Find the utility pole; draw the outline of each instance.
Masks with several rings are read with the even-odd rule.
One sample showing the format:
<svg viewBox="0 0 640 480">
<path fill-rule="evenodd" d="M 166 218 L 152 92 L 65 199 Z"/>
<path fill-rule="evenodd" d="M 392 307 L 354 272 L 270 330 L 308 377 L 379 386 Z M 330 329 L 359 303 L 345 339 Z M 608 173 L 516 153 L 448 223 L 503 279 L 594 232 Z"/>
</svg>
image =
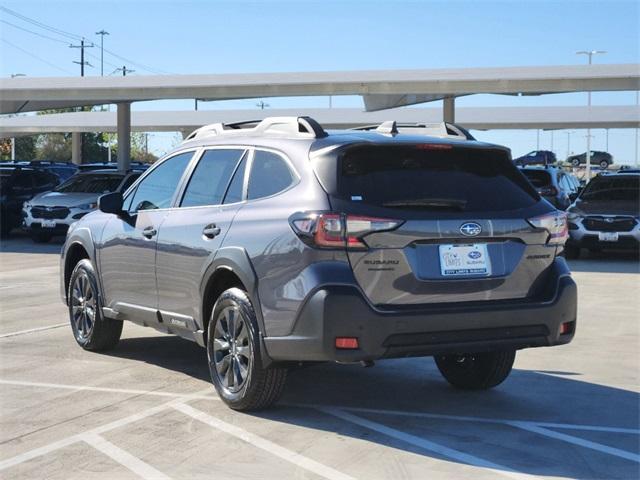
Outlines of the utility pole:
<svg viewBox="0 0 640 480">
<path fill-rule="evenodd" d="M 570 131 L 566 131 L 568 132 L 564 132 L 567 134 L 567 152 L 566 156 L 567 158 L 571 155 L 570 142 L 571 134 L 575 132 Z"/>
<path fill-rule="evenodd" d="M 14 161 L 15 161 L 15 138 L 12 137 L 11 140 L 11 160 Z"/>
<path fill-rule="evenodd" d="M 81 77 L 84 77 L 84 69 L 85 65 L 92 67 L 92 66 L 89 62 L 85 62 L 84 57 L 84 49 L 87 48 L 93 48 L 95 44 L 91 43 L 90 45 L 85 45 L 85 40 L 86 39 L 82 38 L 80 45 L 69 45 L 69 48 L 79 48 L 81 53 L 80 62 L 76 61 L 73 61 L 73 63 L 79 64 L 81 68 Z"/>
<path fill-rule="evenodd" d="M 550 149 L 553 153 L 554 149 L 554 132 L 552 129 L 550 132 L 551 137 L 550 140 Z"/>
<path fill-rule="evenodd" d="M 536 150 L 539 150 L 540 148 L 540 129 L 537 129 L 536 131 L 537 135 L 536 144 Z"/>
<path fill-rule="evenodd" d="M 125 64 L 122 68 L 118 68 L 114 70 L 114 72 L 119 71 L 121 71 L 124 77 L 125 76 L 128 74 L 126 73 L 132 73 L 136 70 L 128 69 Z"/>
<path fill-rule="evenodd" d="M 586 173 L 587 183 L 591 178 L 591 137 L 590 128 L 588 128 L 587 132 L 586 169 Z M 588 64 L 591 65 L 592 63 L 592 57 L 595 55 L 608 53 L 605 51 L 592 50 L 588 51 L 579 51 L 575 53 L 578 55 L 588 55 Z M 591 90 L 588 93 L 588 114 L 590 117 L 591 105 Z"/>
<path fill-rule="evenodd" d="M 265 107 L 269 107 L 270 105 L 262 100 L 255 105 L 261 108 L 261 110 L 264 110 Z"/>
<path fill-rule="evenodd" d="M 104 37 L 105 35 L 109 35 L 109 32 L 108 32 L 103 29 L 100 31 L 96 32 L 96 35 L 101 35 L 101 64 L 101 76 L 105 75 L 104 74 L 104 62 L 103 58 L 104 52 Z"/>
</svg>

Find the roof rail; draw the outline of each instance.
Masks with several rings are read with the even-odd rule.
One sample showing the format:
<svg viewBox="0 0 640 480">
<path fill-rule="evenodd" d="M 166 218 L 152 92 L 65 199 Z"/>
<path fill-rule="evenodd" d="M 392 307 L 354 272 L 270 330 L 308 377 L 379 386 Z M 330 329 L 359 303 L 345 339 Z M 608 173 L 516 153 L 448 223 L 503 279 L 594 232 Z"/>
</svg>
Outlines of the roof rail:
<svg viewBox="0 0 640 480">
<path fill-rule="evenodd" d="M 223 123 L 216 123 L 204 126 L 197 129 L 188 136 L 185 141 L 211 136 L 230 135 L 262 135 L 269 134 L 289 136 L 304 138 L 321 138 L 327 136 L 327 134 L 319 123 L 312 118 L 304 116 L 298 117 L 268 117 L 260 121 L 255 120 L 231 123 L 227 124 Z M 248 125 L 255 125 L 248 129 Z"/>
<path fill-rule="evenodd" d="M 369 125 L 355 128 L 352 130 L 357 130 L 366 131 L 375 130 L 381 133 L 390 134 L 394 135 L 400 133 L 409 133 L 446 138 L 453 138 L 469 140 L 476 140 L 468 130 L 461 126 L 456 124 L 446 122 L 436 123 L 427 123 L 423 124 L 417 123 L 413 124 L 405 123 L 398 123 L 394 121 L 386 121 L 379 125 Z"/>
</svg>

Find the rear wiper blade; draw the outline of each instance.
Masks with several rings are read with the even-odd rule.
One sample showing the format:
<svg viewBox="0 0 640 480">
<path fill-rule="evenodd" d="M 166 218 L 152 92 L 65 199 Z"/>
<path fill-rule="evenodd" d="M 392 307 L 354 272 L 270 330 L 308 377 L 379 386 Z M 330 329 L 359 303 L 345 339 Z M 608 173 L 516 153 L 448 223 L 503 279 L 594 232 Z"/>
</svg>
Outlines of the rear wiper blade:
<svg viewBox="0 0 640 480">
<path fill-rule="evenodd" d="M 397 200 L 383 203 L 382 206 L 392 208 L 410 207 L 417 208 L 433 208 L 463 210 L 467 204 L 467 200 L 454 199 L 432 198 L 427 198 L 423 199 L 419 199 Z"/>
</svg>

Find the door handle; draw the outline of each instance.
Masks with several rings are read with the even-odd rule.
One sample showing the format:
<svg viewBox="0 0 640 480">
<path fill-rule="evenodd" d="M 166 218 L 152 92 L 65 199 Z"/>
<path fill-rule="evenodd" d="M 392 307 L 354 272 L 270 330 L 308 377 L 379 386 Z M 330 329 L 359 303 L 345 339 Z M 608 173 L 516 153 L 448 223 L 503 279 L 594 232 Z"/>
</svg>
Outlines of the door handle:
<svg viewBox="0 0 640 480">
<path fill-rule="evenodd" d="M 214 224 L 208 224 L 203 230 L 203 235 L 211 240 L 221 232 L 220 228 L 218 227 Z"/>
<path fill-rule="evenodd" d="M 152 226 L 148 226 L 150 227 L 147 227 L 143 230 L 142 235 L 147 238 L 150 239 L 156 235 L 157 234 L 157 230 Z"/>
</svg>

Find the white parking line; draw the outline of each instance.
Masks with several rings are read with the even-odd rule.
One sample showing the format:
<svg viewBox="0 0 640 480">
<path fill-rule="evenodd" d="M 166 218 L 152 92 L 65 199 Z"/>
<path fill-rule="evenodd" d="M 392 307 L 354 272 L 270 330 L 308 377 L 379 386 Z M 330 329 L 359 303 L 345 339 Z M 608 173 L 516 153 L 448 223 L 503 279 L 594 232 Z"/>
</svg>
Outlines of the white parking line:
<svg viewBox="0 0 640 480">
<path fill-rule="evenodd" d="M 19 331 L 4 334 L 0 334 L 0 338 L 6 338 L 26 334 L 38 332 L 67 326 L 70 324 L 67 322 L 63 323 L 46 326 L 30 329 Z"/>
<path fill-rule="evenodd" d="M 510 422 L 509 424 L 515 427 L 519 428 L 545 436 L 570 443 L 611 455 L 640 463 L 640 456 L 631 452 L 608 446 L 587 440 L 581 438 L 550 430 L 541 427 L 528 424 L 521 422 Z"/>
<path fill-rule="evenodd" d="M 148 464 L 115 445 L 99 435 L 95 434 L 86 434 L 81 436 L 84 441 L 90 445 L 138 475 L 144 479 L 151 480 L 171 480 L 169 477 Z"/>
<path fill-rule="evenodd" d="M 210 426 L 244 441 L 250 444 L 282 459 L 307 470 L 315 474 L 331 480 L 354 480 L 352 477 L 281 446 L 234 425 L 230 424 L 208 414 L 183 403 L 175 403 L 173 408 L 185 414 Z"/>
<path fill-rule="evenodd" d="M 460 463 L 483 468 L 490 470 L 497 474 L 517 479 L 534 478 L 533 476 L 518 472 L 512 469 L 451 448 L 436 443 L 422 438 L 352 414 L 336 408 L 317 408 L 321 411 L 325 413 L 374 431 L 432 452 Z"/>
<path fill-rule="evenodd" d="M 213 389 L 210 389 L 212 393 L 210 395 L 204 394 L 191 394 L 159 391 L 155 391 L 101 387 L 49 383 L 7 380 L 0 379 L 0 384 L 41 388 L 45 388 L 64 389 L 78 391 L 90 391 L 116 393 L 143 395 L 178 398 L 185 399 L 206 399 L 218 401 L 220 399 L 213 392 Z"/>
</svg>

